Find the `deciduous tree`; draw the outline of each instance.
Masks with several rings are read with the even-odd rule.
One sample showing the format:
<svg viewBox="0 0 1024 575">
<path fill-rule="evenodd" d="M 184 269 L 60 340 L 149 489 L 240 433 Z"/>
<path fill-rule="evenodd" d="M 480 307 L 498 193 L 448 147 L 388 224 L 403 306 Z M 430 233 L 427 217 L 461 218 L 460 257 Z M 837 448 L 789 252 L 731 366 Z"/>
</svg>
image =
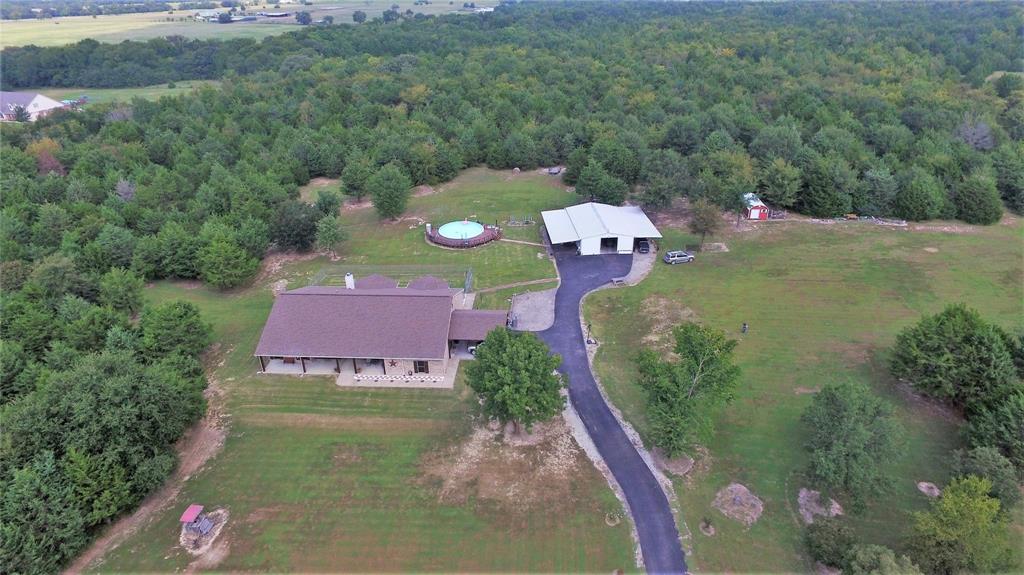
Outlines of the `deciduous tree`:
<svg viewBox="0 0 1024 575">
<path fill-rule="evenodd" d="M 642 350 L 637 359 L 640 384 L 648 396 L 648 414 L 653 442 L 671 456 L 710 439 L 714 432 L 713 418 L 716 409 L 732 400 L 741 370 L 733 364 L 732 355 L 737 343 L 720 330 L 688 322 L 673 328 L 674 349 L 679 361 L 665 361 L 651 349 Z"/>
<path fill-rule="evenodd" d="M 381 168 L 367 180 L 366 190 L 371 197 L 376 211 L 381 218 L 396 218 L 404 212 L 410 193 L 412 185 L 410 179 L 397 163 L 391 163 Z"/>
<path fill-rule="evenodd" d="M 990 573 L 1004 570 L 1010 566 L 1013 556 L 1004 517 L 1000 513 L 1000 505 L 998 500 L 988 495 L 991 490 L 991 482 L 983 478 L 970 476 L 953 480 L 945 488 L 940 498 L 933 502 L 929 511 L 916 513 L 914 531 L 910 541 L 910 554 L 926 573 Z"/>
<path fill-rule="evenodd" d="M 477 348 L 475 361 L 470 363 L 467 374 L 468 385 L 482 398 L 485 415 L 505 423 L 512 422 L 517 433 L 522 426 L 529 430 L 533 424 L 551 418 L 562 410 L 565 401 L 561 393 L 563 382 L 555 372 L 561 361 L 560 357 L 550 354 L 546 345 L 533 334 L 525 332 L 513 332 L 503 327 L 490 331 L 484 342 Z"/>
</svg>

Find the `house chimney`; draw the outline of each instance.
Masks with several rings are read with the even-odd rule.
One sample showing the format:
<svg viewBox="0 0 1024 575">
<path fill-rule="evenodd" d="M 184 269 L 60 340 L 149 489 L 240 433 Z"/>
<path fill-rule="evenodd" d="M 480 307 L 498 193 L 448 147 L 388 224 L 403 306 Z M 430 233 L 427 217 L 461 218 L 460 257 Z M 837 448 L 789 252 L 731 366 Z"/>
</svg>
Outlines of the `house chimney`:
<svg viewBox="0 0 1024 575">
<path fill-rule="evenodd" d="M 346 289 L 355 289 L 355 282 L 354 277 L 352 273 L 345 273 L 345 285 Z"/>
</svg>

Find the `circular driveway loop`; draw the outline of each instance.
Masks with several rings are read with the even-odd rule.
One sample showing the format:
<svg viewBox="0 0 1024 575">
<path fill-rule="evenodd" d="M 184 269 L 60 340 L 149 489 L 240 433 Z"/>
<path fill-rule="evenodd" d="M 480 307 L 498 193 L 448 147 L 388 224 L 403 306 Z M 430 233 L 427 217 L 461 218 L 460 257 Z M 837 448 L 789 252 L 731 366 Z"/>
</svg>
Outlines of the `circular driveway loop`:
<svg viewBox="0 0 1024 575">
<path fill-rule="evenodd" d="M 686 573 L 686 565 L 677 527 L 668 501 L 658 482 L 623 430 L 605 402 L 591 373 L 579 320 L 581 298 L 589 292 L 629 273 L 632 260 L 632 255 L 577 256 L 574 250 L 560 250 L 556 248 L 555 256 L 561 278 L 555 301 L 555 320 L 553 326 L 537 334 L 563 359 L 560 371 L 568 378 L 570 399 L 604 460 L 623 491 L 636 526 L 645 567 L 648 573 Z"/>
</svg>

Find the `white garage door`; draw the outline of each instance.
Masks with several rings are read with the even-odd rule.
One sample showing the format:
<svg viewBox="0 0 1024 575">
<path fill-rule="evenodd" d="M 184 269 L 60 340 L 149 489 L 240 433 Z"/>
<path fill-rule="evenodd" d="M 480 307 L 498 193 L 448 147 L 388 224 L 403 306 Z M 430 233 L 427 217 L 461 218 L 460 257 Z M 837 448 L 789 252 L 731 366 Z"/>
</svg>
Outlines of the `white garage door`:
<svg viewBox="0 0 1024 575">
<path fill-rule="evenodd" d="M 632 253 L 633 249 L 634 242 L 634 238 L 631 236 L 617 236 L 617 250 L 619 254 L 625 254 Z"/>
<path fill-rule="evenodd" d="M 582 239 L 580 243 L 580 251 L 581 255 L 596 255 L 600 254 L 601 248 L 601 237 L 591 237 Z"/>
</svg>

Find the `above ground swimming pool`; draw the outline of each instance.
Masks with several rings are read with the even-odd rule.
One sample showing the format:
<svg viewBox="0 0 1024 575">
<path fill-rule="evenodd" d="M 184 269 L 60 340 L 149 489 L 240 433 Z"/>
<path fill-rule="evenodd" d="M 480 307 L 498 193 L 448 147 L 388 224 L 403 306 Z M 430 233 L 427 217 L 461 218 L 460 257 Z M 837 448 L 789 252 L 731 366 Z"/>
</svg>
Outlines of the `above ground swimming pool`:
<svg viewBox="0 0 1024 575">
<path fill-rule="evenodd" d="M 480 223 L 469 221 L 452 221 L 441 226 L 437 229 L 437 233 L 442 237 L 454 240 L 465 240 L 474 238 L 484 233 L 484 226 Z"/>
</svg>

